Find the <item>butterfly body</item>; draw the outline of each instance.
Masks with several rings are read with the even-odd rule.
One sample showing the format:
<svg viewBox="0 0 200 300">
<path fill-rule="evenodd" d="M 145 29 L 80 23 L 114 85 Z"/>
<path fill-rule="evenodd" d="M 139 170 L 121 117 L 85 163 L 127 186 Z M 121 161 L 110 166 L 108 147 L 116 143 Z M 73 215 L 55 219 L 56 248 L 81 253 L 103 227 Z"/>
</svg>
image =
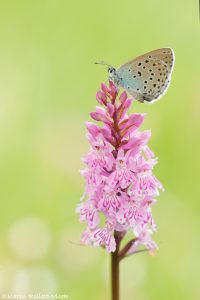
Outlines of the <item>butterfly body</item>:
<svg viewBox="0 0 200 300">
<path fill-rule="evenodd" d="M 123 88 L 136 99 L 141 102 L 147 101 L 148 102 L 152 102 L 159 99 L 166 91 L 169 86 L 171 78 L 171 74 L 173 69 L 174 63 L 174 51 L 170 48 L 162 48 L 147 53 L 132 60 L 121 66 L 118 69 L 108 66 L 109 79 L 114 82 L 117 86 L 121 86 Z"/>
</svg>

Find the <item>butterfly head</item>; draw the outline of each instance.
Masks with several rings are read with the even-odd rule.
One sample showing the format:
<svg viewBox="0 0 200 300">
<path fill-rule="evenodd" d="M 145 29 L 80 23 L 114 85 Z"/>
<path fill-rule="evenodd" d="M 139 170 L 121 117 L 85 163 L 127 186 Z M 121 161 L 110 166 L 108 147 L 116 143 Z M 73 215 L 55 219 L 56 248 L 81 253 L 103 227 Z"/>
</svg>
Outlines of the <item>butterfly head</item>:
<svg viewBox="0 0 200 300">
<path fill-rule="evenodd" d="M 119 85 L 120 81 L 119 77 L 118 76 L 117 72 L 115 68 L 111 66 L 108 66 L 108 69 L 109 79 L 115 83 L 117 85 Z"/>
<path fill-rule="evenodd" d="M 99 64 L 108 66 L 109 81 L 110 79 L 114 84 L 119 85 L 120 85 L 120 79 L 118 75 L 117 70 L 115 68 L 108 64 L 103 61 L 99 61 L 101 62 L 95 62 L 95 64 Z"/>
</svg>

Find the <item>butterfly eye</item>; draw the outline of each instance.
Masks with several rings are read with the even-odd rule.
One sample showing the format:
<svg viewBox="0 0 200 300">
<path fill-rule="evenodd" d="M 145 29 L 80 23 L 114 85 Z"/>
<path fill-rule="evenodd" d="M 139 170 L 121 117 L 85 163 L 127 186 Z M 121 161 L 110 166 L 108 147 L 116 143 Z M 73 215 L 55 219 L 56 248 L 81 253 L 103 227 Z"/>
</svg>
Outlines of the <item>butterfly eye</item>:
<svg viewBox="0 0 200 300">
<path fill-rule="evenodd" d="M 108 70 L 109 73 L 112 74 L 114 73 L 115 69 L 113 67 L 109 67 Z"/>
</svg>

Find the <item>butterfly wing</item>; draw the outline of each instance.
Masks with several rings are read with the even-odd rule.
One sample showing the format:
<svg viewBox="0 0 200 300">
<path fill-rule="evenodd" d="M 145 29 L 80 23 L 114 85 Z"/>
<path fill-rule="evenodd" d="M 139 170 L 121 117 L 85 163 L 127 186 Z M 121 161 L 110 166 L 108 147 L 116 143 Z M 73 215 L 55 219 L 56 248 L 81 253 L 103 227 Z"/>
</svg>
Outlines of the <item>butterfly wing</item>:
<svg viewBox="0 0 200 300">
<path fill-rule="evenodd" d="M 142 102 L 146 101 L 151 102 L 160 98 L 166 91 L 169 85 L 174 64 L 174 51 L 170 48 L 162 48 L 147 53 L 136 58 L 128 62 L 117 69 L 117 74 L 120 79 L 120 85 L 138 100 Z"/>
</svg>

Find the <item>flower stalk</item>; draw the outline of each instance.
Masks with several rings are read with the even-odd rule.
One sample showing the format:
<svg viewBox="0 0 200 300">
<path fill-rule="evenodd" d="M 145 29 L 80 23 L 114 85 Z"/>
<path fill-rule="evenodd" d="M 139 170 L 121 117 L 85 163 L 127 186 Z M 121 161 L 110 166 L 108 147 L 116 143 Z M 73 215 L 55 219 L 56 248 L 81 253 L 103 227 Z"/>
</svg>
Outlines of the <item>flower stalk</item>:
<svg viewBox="0 0 200 300">
<path fill-rule="evenodd" d="M 119 252 L 120 240 L 117 232 L 115 232 L 114 235 L 116 242 L 116 248 L 115 252 L 112 252 L 111 255 L 111 286 L 112 296 L 112 300 L 118 300 L 120 299 L 119 290 L 119 280 L 120 282 L 119 275 L 119 261 L 120 263 L 119 254 L 118 256 Z"/>
</svg>

